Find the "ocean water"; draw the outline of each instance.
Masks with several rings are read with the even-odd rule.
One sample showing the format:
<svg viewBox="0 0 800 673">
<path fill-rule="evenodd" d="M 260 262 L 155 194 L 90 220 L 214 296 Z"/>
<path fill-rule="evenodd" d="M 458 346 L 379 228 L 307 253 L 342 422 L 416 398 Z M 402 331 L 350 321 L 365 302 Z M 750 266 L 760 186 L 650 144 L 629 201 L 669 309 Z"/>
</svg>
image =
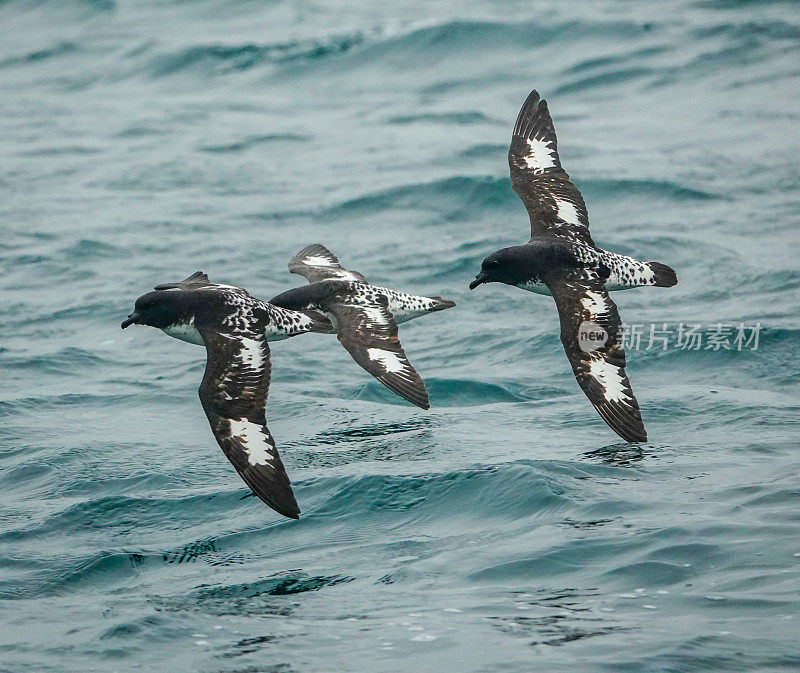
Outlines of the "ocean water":
<svg viewBox="0 0 800 673">
<path fill-rule="evenodd" d="M 792 2 L 715 0 L 648 2 L 344 1 L 13 0 L 0 3 L 0 665 L 2 673 L 149 671 L 229 673 L 796 671 L 800 665 L 800 437 L 798 224 L 800 220 L 800 7 Z M 300 282 L 285 266 L 296 249 L 321 241 L 376 284 L 455 299 L 457 308 L 401 326 L 403 345 L 429 386 L 433 408 L 424 413 L 394 396 L 361 371 L 332 337 L 308 334 L 273 345 L 273 381 L 267 415 L 303 511 L 300 521 L 284 520 L 249 494 L 212 439 L 195 392 L 204 368 L 203 350 L 146 328 L 118 329 L 134 299 L 157 283 L 178 280 L 199 269 L 265 299 Z M 559 343 L 557 317 L 551 299 L 495 285 L 466 289 L 486 253 L 527 239 L 527 215 L 509 185 L 506 152 L 516 111 L 533 87 L 551 103 L 564 164 L 587 199 L 595 241 L 610 249 L 671 264 L 681 281 L 672 289 L 644 288 L 614 295 L 626 323 L 645 326 L 641 346 L 629 349 L 629 372 L 651 437 L 641 447 L 622 443 L 600 420 L 578 388 Z M 649 326 L 701 325 L 702 349 L 649 347 Z M 760 328 L 758 347 L 706 348 L 718 324 Z"/>
</svg>

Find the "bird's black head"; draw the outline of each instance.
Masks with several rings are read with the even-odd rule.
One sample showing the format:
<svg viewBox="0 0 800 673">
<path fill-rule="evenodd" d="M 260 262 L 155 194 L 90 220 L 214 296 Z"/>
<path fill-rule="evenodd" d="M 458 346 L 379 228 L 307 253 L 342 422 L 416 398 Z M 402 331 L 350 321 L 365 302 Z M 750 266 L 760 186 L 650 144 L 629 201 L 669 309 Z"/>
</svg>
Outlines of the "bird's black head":
<svg viewBox="0 0 800 673">
<path fill-rule="evenodd" d="M 133 324 L 152 326 L 161 329 L 181 321 L 181 303 L 176 301 L 176 291 L 153 291 L 143 295 L 136 300 L 134 310 L 120 326 L 124 329 Z"/>
<path fill-rule="evenodd" d="M 492 282 L 500 282 L 511 285 L 515 285 L 529 279 L 527 258 L 521 245 L 497 250 L 483 260 L 481 270 L 469 286 L 472 290 L 482 284 Z"/>
</svg>

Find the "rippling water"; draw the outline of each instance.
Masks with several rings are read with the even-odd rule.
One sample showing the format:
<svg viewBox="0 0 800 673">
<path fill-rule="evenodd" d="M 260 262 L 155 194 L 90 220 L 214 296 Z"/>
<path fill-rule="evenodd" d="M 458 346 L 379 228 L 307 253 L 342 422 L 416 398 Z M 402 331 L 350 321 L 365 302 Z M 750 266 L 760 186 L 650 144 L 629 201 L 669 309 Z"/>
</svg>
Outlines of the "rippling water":
<svg viewBox="0 0 800 673">
<path fill-rule="evenodd" d="M 798 669 L 800 549 L 798 403 L 798 197 L 800 11 L 795 3 L 722 0 L 662 2 L 348 2 L 196 2 L 24 0 L 0 4 L 0 313 L 2 317 L 0 417 L 0 671 L 232 671 L 786 671 Z M 183 278 L 198 268 L 265 298 L 297 283 L 284 264 L 297 249 L 315 240 L 327 244 L 348 264 L 382 285 L 455 298 L 458 308 L 401 327 L 406 351 L 428 382 L 433 408 L 427 414 L 405 404 L 367 376 L 330 337 L 306 335 L 273 346 L 273 384 L 268 415 L 304 514 L 298 522 L 282 519 L 253 498 L 215 445 L 195 394 L 204 366 L 203 351 L 148 329 L 118 330 L 135 297 L 157 283 Z M 526 239 L 526 214 L 509 186 L 505 153 L 519 105 L 534 86 L 549 100 L 560 139 L 562 160 L 587 198 L 595 241 L 615 250 L 675 266 L 681 283 L 670 290 L 647 288 L 615 295 L 627 323 L 762 324 L 758 350 L 631 350 L 628 367 L 652 441 L 638 448 L 617 442 L 580 393 L 561 350 L 552 300 L 500 286 L 465 289 L 485 253 Z"/>
</svg>

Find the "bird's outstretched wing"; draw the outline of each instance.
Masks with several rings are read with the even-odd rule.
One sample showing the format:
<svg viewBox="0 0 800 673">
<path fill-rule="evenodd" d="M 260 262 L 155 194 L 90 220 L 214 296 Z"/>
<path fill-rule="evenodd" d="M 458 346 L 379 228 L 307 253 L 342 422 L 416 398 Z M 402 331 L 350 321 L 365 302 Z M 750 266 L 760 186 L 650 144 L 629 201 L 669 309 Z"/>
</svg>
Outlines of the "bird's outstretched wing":
<svg viewBox="0 0 800 673">
<path fill-rule="evenodd" d="M 626 358 L 622 343 L 622 328 L 619 313 L 604 287 L 605 279 L 593 271 L 580 270 L 544 279 L 555 301 L 559 313 L 561 328 L 561 340 L 577 381 L 604 421 L 623 439 L 633 442 L 644 442 L 647 438 L 638 404 L 625 371 Z"/>
<path fill-rule="evenodd" d="M 353 296 L 349 296 L 345 301 L 332 303 L 328 308 L 335 318 L 338 330 L 338 339 L 358 364 L 388 388 L 410 402 L 424 409 L 428 409 L 430 405 L 427 390 L 422 379 L 409 362 L 399 342 L 397 324 L 388 309 L 386 297 L 379 296 L 375 299 Z"/>
<path fill-rule="evenodd" d="M 268 343 L 255 335 L 221 333 L 208 330 L 203 335 L 207 351 L 206 369 L 199 391 L 200 399 L 218 444 L 251 490 L 269 506 L 284 516 L 297 519 L 300 512 L 288 477 L 266 424 L 265 409 L 270 382 L 271 367 Z"/>
<path fill-rule="evenodd" d="M 533 90 L 526 100 L 517 118 L 508 155 L 512 187 L 524 203 L 530 218 L 532 238 L 544 234 L 556 235 L 572 241 L 585 243 L 594 246 L 589 230 L 588 212 L 581 194 L 561 165 L 558 153 L 556 134 L 546 101 L 541 100 L 537 92 Z"/>
<path fill-rule="evenodd" d="M 295 255 L 288 264 L 289 271 L 303 276 L 311 283 L 328 279 L 345 280 L 366 282 L 365 277 L 360 273 L 343 269 L 337 257 L 324 246 L 320 244 L 313 244 L 304 248 Z"/>
</svg>

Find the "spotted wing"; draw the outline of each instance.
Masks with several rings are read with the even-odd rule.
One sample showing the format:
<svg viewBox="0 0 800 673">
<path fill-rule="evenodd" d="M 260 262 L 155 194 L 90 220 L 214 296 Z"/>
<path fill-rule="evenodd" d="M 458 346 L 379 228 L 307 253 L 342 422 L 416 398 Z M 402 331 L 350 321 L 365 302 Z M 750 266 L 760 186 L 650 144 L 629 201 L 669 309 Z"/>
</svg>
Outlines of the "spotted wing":
<svg viewBox="0 0 800 673">
<path fill-rule="evenodd" d="M 388 309 L 386 297 L 378 297 L 375 301 L 358 298 L 350 298 L 344 302 L 332 304 L 329 308 L 335 319 L 338 330 L 338 339 L 358 364 L 389 389 L 410 402 L 424 409 L 429 409 L 429 399 L 424 382 L 409 362 L 399 342 L 397 324 Z"/>
<path fill-rule="evenodd" d="M 546 101 L 540 99 L 537 92 L 533 91 L 525 101 L 516 122 L 508 155 L 512 187 L 524 203 L 530 218 L 532 238 L 544 234 L 556 235 L 572 241 L 577 241 L 594 245 L 589 232 L 588 213 L 582 196 L 561 165 L 558 153 L 556 134 Z"/>
<path fill-rule="evenodd" d="M 622 342 L 621 320 L 617 309 L 604 287 L 605 279 L 590 271 L 583 271 L 545 280 L 553 296 L 559 313 L 561 326 L 561 340 L 577 381 L 604 421 L 626 441 L 644 442 L 647 438 L 638 404 L 625 371 L 626 360 Z"/>
<path fill-rule="evenodd" d="M 328 279 L 346 280 L 366 282 L 365 277 L 360 273 L 344 269 L 336 256 L 321 244 L 312 244 L 299 251 L 288 263 L 289 271 L 304 276 L 310 283 Z"/>
<path fill-rule="evenodd" d="M 266 425 L 265 408 L 270 382 L 271 368 L 269 347 L 266 341 L 256 337 L 207 331 L 203 335 L 207 351 L 207 363 L 204 377 L 199 390 L 200 399 L 218 444 L 251 490 L 269 506 L 284 516 L 297 519 L 300 511 L 274 441 Z"/>
</svg>

